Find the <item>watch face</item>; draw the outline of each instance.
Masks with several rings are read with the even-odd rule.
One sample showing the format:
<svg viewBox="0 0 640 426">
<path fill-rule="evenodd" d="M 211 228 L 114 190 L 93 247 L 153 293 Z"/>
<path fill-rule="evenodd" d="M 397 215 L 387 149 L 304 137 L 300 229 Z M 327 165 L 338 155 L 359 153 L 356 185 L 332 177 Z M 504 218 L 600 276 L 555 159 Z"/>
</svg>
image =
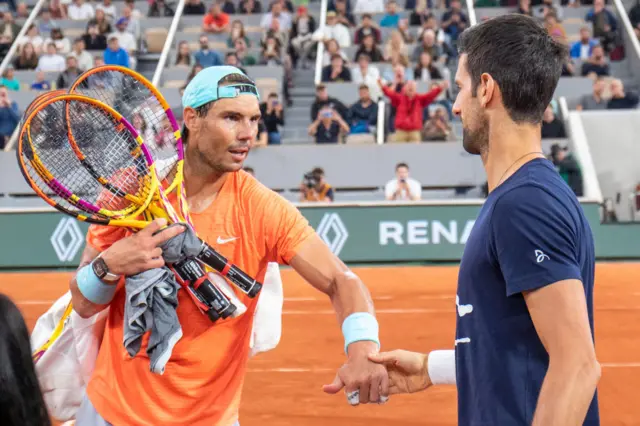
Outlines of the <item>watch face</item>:
<svg viewBox="0 0 640 426">
<path fill-rule="evenodd" d="M 105 263 L 103 259 L 99 258 L 93 262 L 93 267 L 94 271 L 99 278 L 103 279 L 108 272 L 108 270 Z"/>
</svg>

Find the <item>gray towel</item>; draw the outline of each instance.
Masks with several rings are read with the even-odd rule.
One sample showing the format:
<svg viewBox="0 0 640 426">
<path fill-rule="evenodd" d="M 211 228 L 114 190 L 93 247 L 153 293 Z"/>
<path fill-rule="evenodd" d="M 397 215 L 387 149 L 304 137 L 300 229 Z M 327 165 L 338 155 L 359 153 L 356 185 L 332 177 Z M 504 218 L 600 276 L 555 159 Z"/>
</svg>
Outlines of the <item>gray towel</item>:
<svg viewBox="0 0 640 426">
<path fill-rule="evenodd" d="M 163 250 L 163 258 L 168 263 L 176 263 L 188 257 L 196 257 L 202 250 L 202 242 L 191 227 L 182 223 L 176 223 L 169 226 L 181 226 L 185 228 L 185 231 L 165 242 L 161 247 Z"/>
</svg>

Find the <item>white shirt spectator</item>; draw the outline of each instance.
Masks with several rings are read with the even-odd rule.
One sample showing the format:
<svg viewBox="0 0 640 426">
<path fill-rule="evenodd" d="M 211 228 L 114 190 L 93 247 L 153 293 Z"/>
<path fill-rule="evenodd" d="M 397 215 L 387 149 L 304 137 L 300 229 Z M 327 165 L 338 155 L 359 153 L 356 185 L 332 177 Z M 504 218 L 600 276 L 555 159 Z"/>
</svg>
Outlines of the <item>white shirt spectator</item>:
<svg viewBox="0 0 640 426">
<path fill-rule="evenodd" d="M 335 39 L 341 48 L 346 48 L 351 46 L 351 36 L 349 31 L 347 27 L 342 24 L 335 24 L 337 25 L 330 26 L 326 25 L 323 32 L 320 27 L 313 35 L 313 39 L 317 41 L 324 40 Z"/>
<path fill-rule="evenodd" d="M 292 19 L 291 15 L 287 12 L 280 12 L 279 16 L 276 18 L 279 22 L 280 26 L 280 31 L 287 31 L 287 32 L 291 29 L 292 23 Z M 271 12 L 264 14 L 260 22 L 260 26 L 265 29 L 269 29 L 271 27 L 273 19 L 274 19 L 273 15 Z"/>
<path fill-rule="evenodd" d="M 420 199 L 422 190 L 421 185 L 418 181 L 414 179 L 409 177 L 406 181 L 410 192 L 415 198 Z M 385 186 L 385 196 L 390 199 L 398 189 L 398 180 L 394 178 L 388 182 Z M 410 201 L 411 199 L 407 191 L 403 189 L 400 194 L 395 200 L 398 201 Z"/>
<path fill-rule="evenodd" d="M 89 20 L 93 18 L 95 14 L 94 9 L 90 4 L 84 3 L 80 6 L 72 2 L 68 7 L 68 17 L 73 20 Z"/>
<path fill-rule="evenodd" d="M 366 70 L 366 74 L 363 75 L 362 71 L 359 65 L 351 68 L 352 83 L 354 83 L 358 85 L 362 84 L 366 84 L 369 88 L 370 95 L 372 100 L 376 101 L 382 95 L 381 91 L 377 82 L 380 75 L 379 69 L 375 66 L 369 65 Z"/>
<path fill-rule="evenodd" d="M 51 72 L 63 72 L 66 68 L 66 63 L 65 59 L 62 55 L 56 54 L 53 55 L 45 54 L 39 58 L 37 69 L 38 71 Z"/>
<path fill-rule="evenodd" d="M 369 13 L 373 14 L 378 13 L 382 13 L 385 11 L 384 2 L 383 0 L 357 0 L 353 10 L 354 15 L 355 14 Z"/>
<path fill-rule="evenodd" d="M 122 32 L 117 31 L 110 34 L 107 38 L 107 40 L 113 36 L 117 37 L 120 47 L 130 53 L 137 50 L 137 46 L 135 38 L 132 34 L 126 31 Z"/>
<path fill-rule="evenodd" d="M 92 55 L 85 50 L 84 50 L 79 54 L 73 50 L 69 55 L 76 58 L 78 64 L 78 68 L 84 71 L 88 70 L 94 67 L 94 59 Z"/>
<path fill-rule="evenodd" d="M 101 9 L 103 10 L 106 16 L 112 20 L 114 20 L 117 14 L 117 11 L 114 5 L 112 4 L 108 6 L 105 6 L 105 5 L 101 3 L 96 5 L 96 10 Z"/>
<path fill-rule="evenodd" d="M 50 38 L 48 38 L 44 41 L 44 45 L 46 46 L 50 43 L 54 43 L 58 52 L 59 53 L 63 55 L 70 53 L 71 49 L 71 45 L 69 41 L 66 37 L 61 38 L 63 39 L 54 40 Z"/>
<path fill-rule="evenodd" d="M 40 36 L 30 37 L 26 35 L 24 35 L 16 41 L 18 49 L 20 49 L 23 45 L 27 43 L 31 43 L 36 51 L 40 51 L 44 46 L 43 45 L 44 39 Z"/>
</svg>

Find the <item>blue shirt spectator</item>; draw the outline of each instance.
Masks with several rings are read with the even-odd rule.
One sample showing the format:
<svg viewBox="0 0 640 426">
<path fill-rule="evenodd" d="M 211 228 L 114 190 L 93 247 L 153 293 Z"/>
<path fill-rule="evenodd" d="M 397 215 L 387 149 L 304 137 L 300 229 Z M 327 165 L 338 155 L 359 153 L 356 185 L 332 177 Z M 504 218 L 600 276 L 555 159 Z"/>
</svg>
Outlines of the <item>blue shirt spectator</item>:
<svg viewBox="0 0 640 426">
<path fill-rule="evenodd" d="M 397 11 L 397 4 L 395 0 L 390 0 L 387 4 L 387 13 L 383 17 L 380 22 L 380 27 L 388 27 L 397 28 L 401 16 Z"/>
<path fill-rule="evenodd" d="M 104 61 L 106 65 L 117 65 L 127 67 L 129 67 L 129 56 L 127 52 L 119 46 L 119 43 L 117 37 L 110 37 L 108 47 L 104 53 Z"/>
<path fill-rule="evenodd" d="M 223 65 L 223 60 L 221 55 L 217 52 L 209 49 L 209 44 L 207 35 L 202 35 L 199 40 L 200 44 L 200 50 L 196 52 L 194 56 L 196 63 L 201 65 L 205 68 L 212 66 L 216 66 Z"/>
<path fill-rule="evenodd" d="M 580 40 L 576 42 L 571 46 L 570 50 L 570 54 L 571 58 L 586 60 L 591 56 L 593 47 L 600 43 L 596 39 L 591 38 L 589 29 L 586 27 L 580 28 Z"/>
<path fill-rule="evenodd" d="M 32 82 L 31 88 L 32 90 L 47 91 L 51 90 L 51 86 L 50 82 L 45 79 L 45 73 L 41 71 L 39 71 L 36 76 L 36 81 Z"/>
</svg>

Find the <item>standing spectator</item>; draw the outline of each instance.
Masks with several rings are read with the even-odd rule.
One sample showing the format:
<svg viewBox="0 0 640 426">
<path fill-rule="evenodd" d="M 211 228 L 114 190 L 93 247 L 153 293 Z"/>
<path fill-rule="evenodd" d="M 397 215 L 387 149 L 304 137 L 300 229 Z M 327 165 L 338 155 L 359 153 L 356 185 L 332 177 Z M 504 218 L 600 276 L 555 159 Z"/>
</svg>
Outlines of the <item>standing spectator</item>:
<svg viewBox="0 0 640 426">
<path fill-rule="evenodd" d="M 384 84 L 381 79 L 378 82 L 384 94 L 390 98 L 392 106 L 396 109 L 395 120 L 394 124 L 395 128 L 395 133 L 392 139 L 395 142 L 420 142 L 423 119 L 423 110 L 444 90 L 448 89 L 448 83 L 446 80 L 440 85 L 425 94 L 418 94 L 416 91 L 416 85 L 415 81 L 407 81 L 400 94 Z"/>
<path fill-rule="evenodd" d="M 359 87 L 359 100 L 352 105 L 349 110 L 348 118 L 350 126 L 350 133 L 353 134 L 370 133 L 374 131 L 377 122 L 378 108 L 377 104 L 371 100 L 369 87 L 362 83 Z"/>
<path fill-rule="evenodd" d="M 310 172 L 312 173 L 305 174 L 303 183 L 301 185 L 301 196 L 300 201 L 313 202 L 333 202 L 334 198 L 334 192 L 332 187 L 325 180 L 325 174 L 323 168 L 316 167 Z"/>
<path fill-rule="evenodd" d="M 315 19 L 309 15 L 307 8 L 304 6 L 299 6 L 296 17 L 293 22 L 290 36 L 292 49 L 296 58 L 300 61 L 302 69 L 307 69 L 309 66 L 309 55 L 314 43 L 312 39 L 312 36 L 316 29 Z"/>
<path fill-rule="evenodd" d="M 541 136 L 543 139 L 550 138 L 566 138 L 566 134 L 563 122 L 555 116 L 554 112 L 550 104 L 546 109 L 543 115 L 541 130 Z"/>
<path fill-rule="evenodd" d="M 592 38 L 588 27 L 582 27 L 580 30 L 580 39 L 571 46 L 570 53 L 571 58 L 579 59 L 584 60 L 588 59 L 592 54 L 593 47 L 597 45 L 598 41 Z"/>
<path fill-rule="evenodd" d="M 30 43 L 25 43 L 22 48 L 19 54 L 14 61 L 14 67 L 18 70 L 33 70 L 37 68 L 38 62 L 38 56 L 32 44 Z"/>
<path fill-rule="evenodd" d="M 327 106 L 320 110 L 314 122 L 309 126 L 309 135 L 314 136 L 317 144 L 334 143 L 338 143 L 339 137 L 341 132 L 348 133 L 350 129 L 348 125 L 341 116 L 333 109 Z"/>
<path fill-rule="evenodd" d="M 174 65 L 177 66 L 184 66 L 191 67 L 193 62 L 191 54 L 189 45 L 187 41 L 181 41 L 178 46 L 178 50 L 176 55 L 176 59 Z"/>
<path fill-rule="evenodd" d="M 59 28 L 58 24 L 51 16 L 49 9 L 45 7 L 41 8 L 40 16 L 38 25 L 38 29 L 40 33 L 50 33 L 53 28 Z"/>
<path fill-rule="evenodd" d="M 354 43 L 360 45 L 364 45 L 364 38 L 370 34 L 373 38 L 373 45 L 382 43 L 381 33 L 380 29 L 376 27 L 373 21 L 371 14 L 365 13 L 362 17 L 361 22 L 361 26 L 356 29 Z"/>
<path fill-rule="evenodd" d="M 451 140 L 453 136 L 452 129 L 448 119 L 445 107 L 439 105 L 429 109 L 429 119 L 424 124 L 422 131 L 422 139 L 425 141 L 442 141 Z"/>
<path fill-rule="evenodd" d="M 41 56 L 39 59 L 37 70 L 48 72 L 62 72 L 65 68 L 65 61 L 64 57 L 58 54 L 54 43 L 49 43 L 47 46 L 47 53 Z"/>
<path fill-rule="evenodd" d="M 326 13 L 326 24 L 323 31 L 320 27 L 313 35 L 313 39 L 318 42 L 325 41 L 332 39 L 335 39 L 341 48 L 348 48 L 351 44 L 351 36 L 347 27 L 337 22 L 337 15 L 333 10 Z"/>
<path fill-rule="evenodd" d="M 220 5 L 215 1 L 203 19 L 203 30 L 206 32 L 217 34 L 223 33 L 227 31 L 229 27 L 230 19 L 228 15 L 221 11 Z"/>
<path fill-rule="evenodd" d="M 76 20 L 88 20 L 94 18 L 95 12 L 93 6 L 84 2 L 84 0 L 74 0 L 68 7 L 68 15 L 69 19 Z"/>
<path fill-rule="evenodd" d="M 204 3 L 200 0 L 186 0 L 186 2 L 183 11 L 183 15 L 203 15 L 207 12 Z"/>
<path fill-rule="evenodd" d="M 55 27 L 50 34 L 50 38 L 47 38 L 44 43 L 46 45 L 52 42 L 56 45 L 57 52 L 62 55 L 66 55 L 71 52 L 71 44 L 68 38 L 65 37 L 61 29 Z"/>
<path fill-rule="evenodd" d="M 361 54 L 365 54 L 369 57 L 371 62 L 375 63 L 384 62 L 384 57 L 382 53 L 379 48 L 375 44 L 374 34 L 368 34 L 363 37 L 362 42 L 355 55 L 355 61 L 358 61 L 358 59 Z"/>
<path fill-rule="evenodd" d="M 263 15 L 262 20 L 261 18 L 260 26 L 265 30 L 272 28 L 274 20 L 277 20 L 279 24 L 279 30 L 287 32 L 291 29 L 292 22 L 292 18 L 290 13 L 282 9 L 282 3 L 276 2 L 271 4 L 271 11 Z"/>
<path fill-rule="evenodd" d="M 164 0 L 152 0 L 148 13 L 148 17 L 171 17 L 175 15 L 175 10 L 171 6 L 166 4 Z"/>
<path fill-rule="evenodd" d="M 351 73 L 349 68 L 345 67 L 344 60 L 341 56 L 336 54 L 331 59 L 331 64 L 323 68 L 322 73 L 322 82 L 351 82 Z"/>
<path fill-rule="evenodd" d="M 119 47 L 123 49 L 127 52 L 128 56 L 129 65 L 132 69 L 136 69 L 136 59 L 137 43 L 135 37 L 130 33 L 126 31 L 128 24 L 128 20 L 125 18 L 120 18 L 116 23 L 116 31 L 110 34 L 109 38 L 114 37 L 118 38 L 118 43 Z"/>
<path fill-rule="evenodd" d="M 114 35 L 109 37 L 108 46 L 104 53 L 104 61 L 106 65 L 118 65 L 120 66 L 129 67 L 130 63 L 129 55 L 126 50 L 120 47 L 118 37 Z"/>
<path fill-rule="evenodd" d="M 69 55 L 76 58 L 77 62 L 77 67 L 84 71 L 88 70 L 94 67 L 94 61 L 93 57 L 90 53 L 85 50 L 85 44 L 82 38 L 79 38 L 74 41 L 73 50 Z"/>
<path fill-rule="evenodd" d="M 613 41 L 615 40 L 615 34 L 617 30 L 617 20 L 614 14 L 605 8 L 605 0 L 593 0 L 593 7 L 587 14 L 585 18 L 586 22 L 592 22 L 593 28 L 592 32 L 594 37 L 600 40 L 600 44 L 606 48 L 607 52 L 611 50 Z"/>
<path fill-rule="evenodd" d="M 108 19 L 110 20 L 114 20 L 117 14 L 116 8 L 115 7 L 112 2 L 112 0 L 102 0 L 102 3 L 98 3 L 95 8 L 96 12 L 96 14 L 98 10 L 102 10 L 105 14 Z"/>
<path fill-rule="evenodd" d="M 610 76 L 610 70 L 609 65 L 606 58 L 603 47 L 601 45 L 597 45 L 592 48 L 592 54 L 588 61 L 587 61 L 582 64 L 581 75 L 584 76 L 589 76 L 592 74 L 598 76 Z"/>
<path fill-rule="evenodd" d="M 459 0 L 452 0 L 450 10 L 449 10 L 443 14 L 441 27 L 449 36 L 454 43 L 460 34 L 468 27 L 469 23 L 468 18 L 461 8 L 461 4 Z"/>
<path fill-rule="evenodd" d="M 268 145 L 277 145 L 281 144 L 281 135 L 278 126 L 284 126 L 283 106 L 281 102 L 279 101 L 277 93 L 270 93 L 266 102 L 262 103 L 261 108 L 262 117 L 268 137 Z"/>
<path fill-rule="evenodd" d="M 391 179 L 385 186 L 385 198 L 389 201 L 416 201 L 421 199 L 422 186 L 418 181 L 410 177 L 409 172 L 409 166 L 405 163 L 397 163 L 395 171 L 396 179 Z"/>
<path fill-rule="evenodd" d="M 103 10 L 99 9 L 100 10 L 96 11 L 95 17 L 90 20 L 89 21 L 88 25 L 96 25 L 100 34 L 107 36 L 108 34 L 112 33 L 112 29 L 110 21 Z"/>
<path fill-rule="evenodd" d="M 239 6 L 239 14 L 262 14 L 262 5 L 260 0 L 241 0 Z"/>
<path fill-rule="evenodd" d="M 36 80 L 31 84 L 31 88 L 32 90 L 43 91 L 47 91 L 51 90 L 51 86 L 50 82 L 45 79 L 45 73 L 42 71 L 38 71 L 36 74 Z"/>
<path fill-rule="evenodd" d="M 79 69 L 77 60 L 75 56 L 69 55 L 66 59 L 66 69 L 59 75 L 57 80 L 56 85 L 58 89 L 69 88 L 73 83 L 80 75 L 84 70 Z"/>
<path fill-rule="evenodd" d="M 20 118 L 18 107 L 16 102 L 11 100 L 9 96 L 9 93 L 6 87 L 0 85 L 0 149 L 4 148 L 6 141 L 10 138 L 19 122 Z"/>
<path fill-rule="evenodd" d="M 581 98 L 580 102 L 576 107 L 577 110 L 602 110 L 607 108 L 607 100 L 603 98 L 603 94 L 606 87 L 604 78 L 600 77 L 596 77 L 593 82 L 593 93 L 590 95 L 585 95 Z"/>
<path fill-rule="evenodd" d="M 327 106 L 337 111 L 340 116 L 346 117 L 348 114 L 348 110 L 344 104 L 338 100 L 332 97 L 329 97 L 326 87 L 322 84 L 316 85 L 316 98 L 314 102 L 311 107 L 310 116 L 312 122 L 315 121 L 318 116 L 320 110 Z"/>
<path fill-rule="evenodd" d="M 249 54 L 248 50 L 247 45 L 244 39 L 237 39 L 235 42 L 235 49 L 236 55 L 241 65 L 246 66 L 252 66 L 257 64 L 257 61 L 255 57 Z"/>
<path fill-rule="evenodd" d="M 12 65 L 8 65 L 4 72 L 0 81 L 0 85 L 5 87 L 10 90 L 15 91 L 20 91 L 20 82 L 15 76 L 14 69 Z"/>
<path fill-rule="evenodd" d="M 206 34 L 201 35 L 199 40 L 200 46 L 200 50 L 195 53 L 195 57 L 196 63 L 200 65 L 205 68 L 212 66 L 217 66 L 223 64 L 223 60 L 219 53 L 209 49 L 209 42 Z"/>
<path fill-rule="evenodd" d="M 611 97 L 607 105 L 607 109 L 632 109 L 637 107 L 639 102 L 639 98 L 638 94 L 630 91 L 625 92 L 623 84 L 621 80 L 616 79 L 611 82 L 610 87 Z"/>
<path fill-rule="evenodd" d="M 0 26 L 0 34 L 10 37 L 11 41 L 14 41 L 18 35 L 21 29 L 19 25 L 15 23 L 14 18 L 11 12 L 5 12 L 3 15 L 3 20 Z"/>
<path fill-rule="evenodd" d="M 97 24 L 89 24 L 87 29 L 87 33 L 82 36 L 85 46 L 86 50 L 94 51 L 105 50 L 107 47 L 107 43 L 106 36 L 100 33 Z"/>
<path fill-rule="evenodd" d="M 576 159 L 568 151 L 567 147 L 562 148 L 557 144 L 553 144 L 551 147 L 551 159 L 559 174 L 573 191 L 577 197 L 583 196 L 583 181 L 580 167 Z"/>
<path fill-rule="evenodd" d="M 380 27 L 397 28 L 401 16 L 398 12 L 398 8 L 397 4 L 395 0 L 388 0 L 386 4 L 386 13 L 382 18 L 380 22 Z"/>
</svg>

